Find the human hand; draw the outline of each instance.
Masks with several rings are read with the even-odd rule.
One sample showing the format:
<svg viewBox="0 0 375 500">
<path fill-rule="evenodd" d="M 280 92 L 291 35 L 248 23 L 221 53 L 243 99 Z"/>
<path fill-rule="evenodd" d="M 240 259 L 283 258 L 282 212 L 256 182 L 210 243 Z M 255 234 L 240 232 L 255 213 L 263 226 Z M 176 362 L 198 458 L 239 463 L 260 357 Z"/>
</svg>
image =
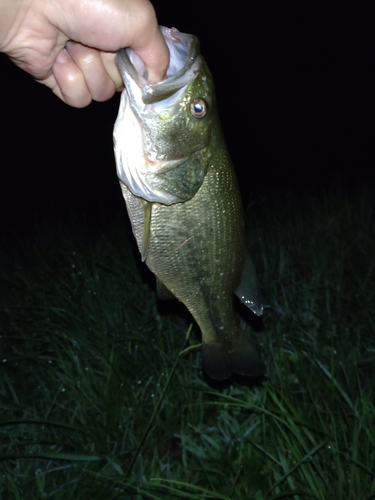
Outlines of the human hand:
<svg viewBox="0 0 375 500">
<path fill-rule="evenodd" d="M 20 67 L 31 74 L 35 79 L 49 87 L 58 97 L 71 106 L 80 107 L 86 106 L 93 100 L 104 101 L 112 97 L 116 90 L 121 90 L 123 86 L 122 80 L 115 63 L 115 52 L 122 47 L 131 47 L 143 60 L 148 70 L 149 82 L 154 83 L 163 79 L 169 63 L 169 52 L 159 28 L 153 7 L 148 0 L 0 0 L 0 51 L 5 53 Z"/>
</svg>

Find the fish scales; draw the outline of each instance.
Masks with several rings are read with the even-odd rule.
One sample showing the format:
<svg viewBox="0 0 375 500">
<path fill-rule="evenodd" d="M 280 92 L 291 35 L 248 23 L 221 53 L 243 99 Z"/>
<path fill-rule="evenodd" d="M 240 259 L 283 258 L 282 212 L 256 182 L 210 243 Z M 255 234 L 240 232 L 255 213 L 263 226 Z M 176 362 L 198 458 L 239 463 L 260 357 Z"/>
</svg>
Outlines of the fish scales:
<svg viewBox="0 0 375 500">
<path fill-rule="evenodd" d="M 199 69 L 183 95 L 188 102 L 203 98 L 209 102 L 210 126 L 203 129 L 200 117 L 198 133 L 190 116 L 184 117 L 179 123 L 178 153 L 173 147 L 173 139 L 178 132 L 174 126 L 172 133 L 168 134 L 168 125 L 163 123 L 161 144 L 167 140 L 167 147 L 161 147 L 165 156 L 173 156 L 173 162 L 182 152 L 189 160 L 189 166 L 185 165 L 177 173 L 171 184 L 163 177 L 163 189 L 174 191 L 172 195 L 184 197 L 189 190 L 194 193 L 186 199 L 170 203 L 154 201 L 134 193 L 133 186 L 124 175 L 118 175 L 137 243 L 146 263 L 158 279 L 160 294 L 164 288 L 185 305 L 197 322 L 202 332 L 203 366 L 209 376 L 216 379 L 224 379 L 235 373 L 250 376 L 261 376 L 265 371 L 264 363 L 242 330 L 233 308 L 233 296 L 236 292 L 243 302 L 258 314 L 263 311 L 255 285 L 254 271 L 245 246 L 242 204 L 234 171 L 221 129 L 217 114 L 211 74 L 205 63 L 201 61 Z M 124 153 L 118 142 L 126 139 L 123 135 L 115 131 L 115 143 L 122 156 L 117 152 L 117 165 L 124 161 Z M 142 141 L 144 150 L 157 144 L 161 136 L 154 128 L 151 132 L 152 140 Z M 153 117 L 146 128 L 155 127 L 157 123 Z M 203 143 L 198 150 L 193 145 L 198 141 Z M 190 141 L 192 132 L 197 139 Z M 124 77 L 125 84 L 130 85 L 130 81 Z M 141 128 L 141 136 L 148 132 Z M 151 156 L 147 150 L 144 156 Z M 164 177 L 168 177 L 171 167 Z"/>
</svg>

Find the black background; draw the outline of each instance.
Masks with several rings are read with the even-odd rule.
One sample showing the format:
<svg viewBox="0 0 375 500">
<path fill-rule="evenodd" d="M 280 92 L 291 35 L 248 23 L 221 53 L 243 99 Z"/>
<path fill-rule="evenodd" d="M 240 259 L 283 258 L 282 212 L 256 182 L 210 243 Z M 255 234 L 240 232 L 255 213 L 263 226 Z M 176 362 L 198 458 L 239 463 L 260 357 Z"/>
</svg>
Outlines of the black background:
<svg viewBox="0 0 375 500">
<path fill-rule="evenodd" d="M 348 188 L 366 186 L 374 182 L 374 172 L 375 13 L 369 2 L 366 8 L 355 2 L 338 4 L 294 1 L 250 2 L 207 0 L 191 0 L 187 2 L 153 1 L 160 24 L 198 35 L 202 51 L 214 76 L 222 124 L 235 165 L 245 203 L 253 192 L 290 186 L 296 191 L 327 187 L 339 181 Z M 118 109 L 119 95 L 105 103 L 94 103 L 84 109 L 74 109 L 61 102 L 48 90 L 12 64 L 5 55 L 0 54 L 0 142 L 1 146 L 0 221 L 3 227 L 27 224 L 30 217 L 41 219 L 53 213 L 83 212 L 89 216 L 103 211 L 109 215 L 125 208 L 116 177 L 112 143 L 112 130 Z"/>
</svg>

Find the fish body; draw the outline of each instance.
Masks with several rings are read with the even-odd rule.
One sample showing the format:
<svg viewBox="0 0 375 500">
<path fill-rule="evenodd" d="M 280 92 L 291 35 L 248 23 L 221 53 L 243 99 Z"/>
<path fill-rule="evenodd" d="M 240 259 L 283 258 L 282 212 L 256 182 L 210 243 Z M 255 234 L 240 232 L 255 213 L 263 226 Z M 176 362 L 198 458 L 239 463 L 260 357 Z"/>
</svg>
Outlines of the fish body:
<svg viewBox="0 0 375 500">
<path fill-rule="evenodd" d="M 212 379 L 224 379 L 235 373 L 247 376 L 261 376 L 265 370 L 264 363 L 242 330 L 233 308 L 233 294 L 237 294 L 252 311 L 259 315 L 263 309 L 257 289 L 254 268 L 245 246 L 243 212 L 235 174 L 221 129 L 216 106 L 212 76 L 199 51 L 199 43 L 196 37 L 161 27 L 171 54 L 171 63 L 165 80 L 155 85 L 148 85 L 141 60 L 128 48 L 118 52 L 118 64 L 125 84 L 114 132 L 115 152 L 118 175 L 134 233 L 142 258 L 157 278 L 158 295 L 162 298 L 175 297 L 185 305 L 197 322 L 202 332 L 203 368 Z"/>
</svg>

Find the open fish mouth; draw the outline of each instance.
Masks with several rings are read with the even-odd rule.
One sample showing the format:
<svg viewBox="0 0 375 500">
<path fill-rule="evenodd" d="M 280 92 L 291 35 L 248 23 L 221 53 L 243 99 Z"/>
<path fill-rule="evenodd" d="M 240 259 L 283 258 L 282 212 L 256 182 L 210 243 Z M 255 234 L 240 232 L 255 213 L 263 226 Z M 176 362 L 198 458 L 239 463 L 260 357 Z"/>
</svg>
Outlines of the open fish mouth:
<svg viewBox="0 0 375 500">
<path fill-rule="evenodd" d="M 146 105 L 155 102 L 163 100 L 175 94 L 189 84 L 198 74 L 202 59 L 200 52 L 199 41 L 195 36 L 179 32 L 176 28 L 167 28 L 162 26 L 160 27 L 170 53 L 170 63 L 166 73 L 165 79 L 154 84 L 149 84 L 147 80 L 147 70 L 144 63 L 140 57 L 130 48 L 122 49 L 117 52 L 117 61 L 119 69 L 129 92 L 133 103 L 136 107 L 141 105 L 141 101 Z M 177 94 L 174 99 L 181 100 L 181 95 Z"/>
</svg>

